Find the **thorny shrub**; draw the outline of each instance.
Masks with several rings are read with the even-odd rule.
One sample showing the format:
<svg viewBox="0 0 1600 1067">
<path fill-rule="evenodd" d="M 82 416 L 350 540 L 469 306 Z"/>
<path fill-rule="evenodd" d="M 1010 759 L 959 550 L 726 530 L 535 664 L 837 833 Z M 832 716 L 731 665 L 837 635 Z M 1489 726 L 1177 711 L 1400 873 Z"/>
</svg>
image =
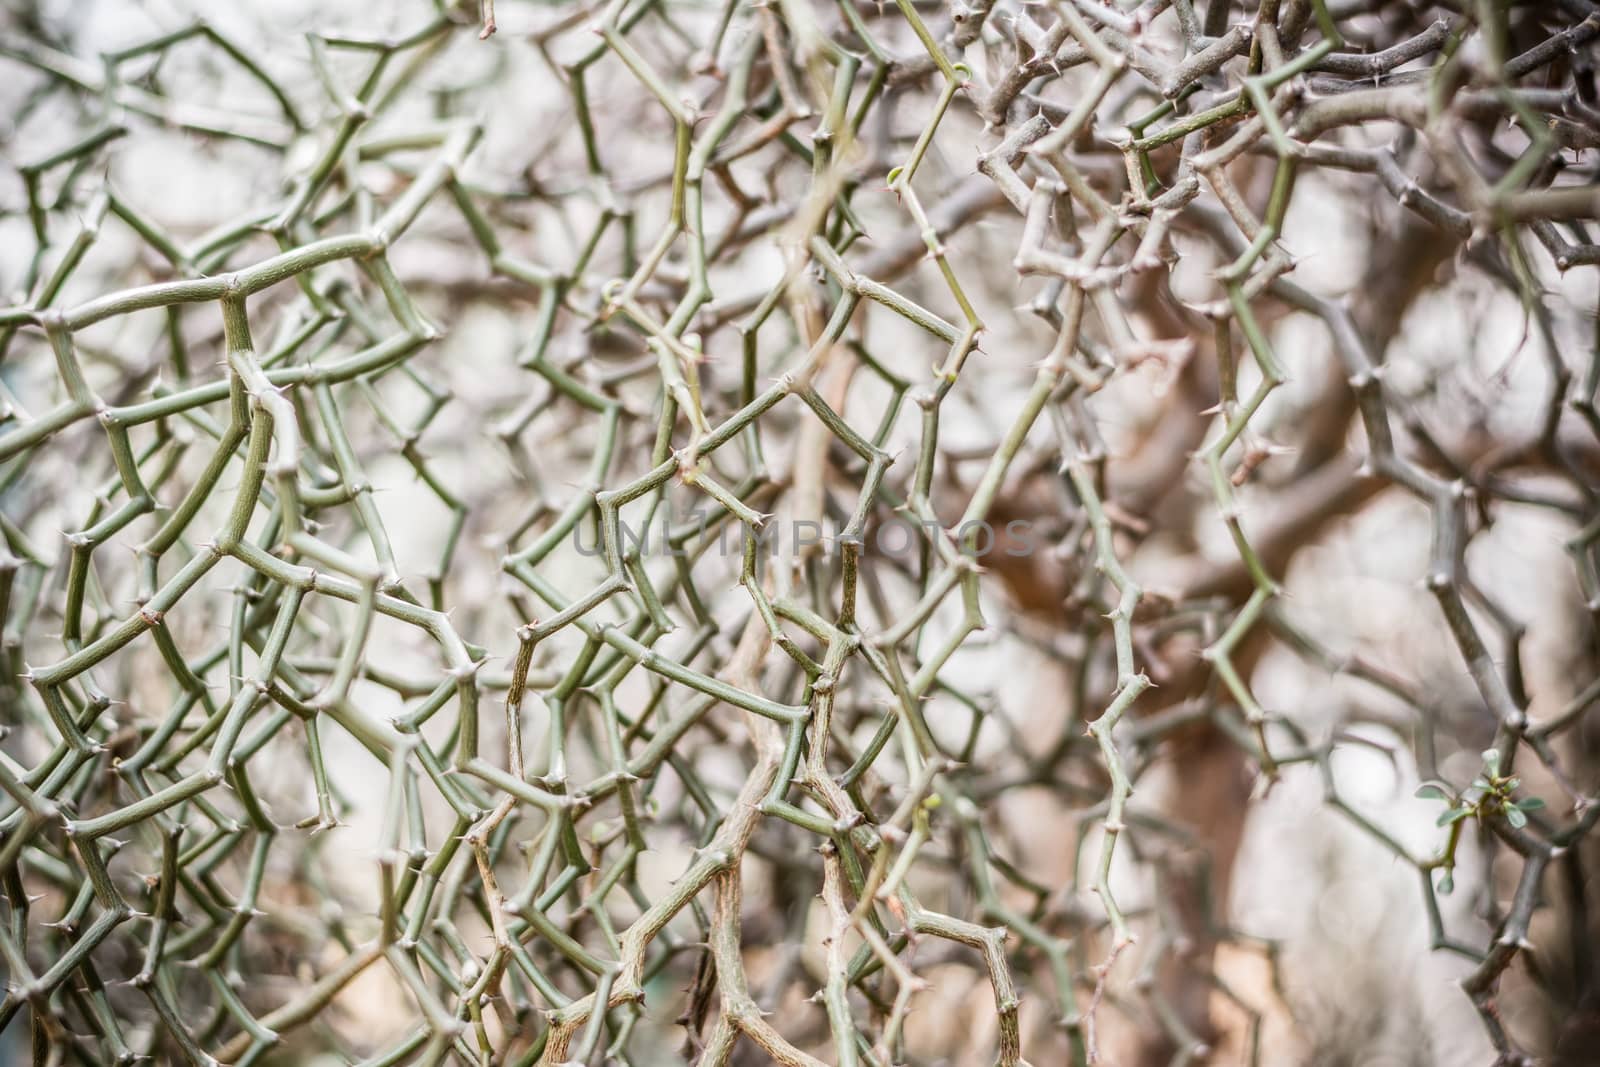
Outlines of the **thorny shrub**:
<svg viewBox="0 0 1600 1067">
<path fill-rule="evenodd" d="M 89 4 L 12 15 L 0 43 L 10 102 L 0 452 L 3 964 L 7 1037 L 29 1024 L 35 1063 L 298 1062 L 320 1050 L 363 1063 L 1131 1063 L 1287 1055 L 1259 1041 L 1277 982 L 1239 987 L 1222 961 L 1276 948 L 1229 923 L 1228 891 L 1247 813 L 1291 780 L 1320 782 L 1323 823 L 1351 822 L 1414 872 L 1431 930 L 1407 952 L 1451 954 L 1499 1062 L 1579 1061 L 1600 994 L 1589 926 L 1600 601 L 1600 366 L 1586 304 L 1599 258 L 1594 4 L 1586 0 L 1155 0 L 609 1 L 481 9 L 419 6 L 342 23 L 312 4 L 301 36 L 142 16 L 107 30 Z M 1404 628 L 1451 642 L 1455 665 L 1384 656 L 1283 594 L 1301 551 L 1397 499 L 1427 518 L 1432 548 L 1404 578 L 1432 595 Z M 1409 313 L 1443 291 L 1455 316 L 1507 297 L 1522 323 L 1512 355 L 1388 373 Z M 1337 759 L 1374 746 L 1418 766 L 1433 832 L 1420 838 L 1341 794 Z M 1567 538 L 1566 601 L 1541 611 L 1494 578 L 1512 554 L 1494 524 L 1535 510 Z M 1302 697 L 1264 696 L 1257 668 L 1288 653 L 1307 664 Z M 1524 671 L 1524 648 L 1541 626 L 1574 636 L 1562 667 Z M 1348 712 L 1325 722 L 1308 713 L 1331 671 Z M 1546 1008 L 1503 1011 L 1510 981 Z M 910 551 L 875 551 L 893 521 Z"/>
</svg>

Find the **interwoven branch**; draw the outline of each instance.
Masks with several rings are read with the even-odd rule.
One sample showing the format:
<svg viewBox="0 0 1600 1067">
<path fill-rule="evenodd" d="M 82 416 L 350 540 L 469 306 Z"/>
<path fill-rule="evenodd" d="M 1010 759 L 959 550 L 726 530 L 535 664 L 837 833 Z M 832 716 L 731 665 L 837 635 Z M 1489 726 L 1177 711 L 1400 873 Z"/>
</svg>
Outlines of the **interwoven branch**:
<svg viewBox="0 0 1600 1067">
<path fill-rule="evenodd" d="M 1201 730 L 1240 755 L 1261 783 L 1320 773 L 1329 803 L 1419 873 L 1435 944 L 1471 961 L 1464 983 L 1502 1063 L 1531 1061 L 1495 999 L 1562 864 L 1573 863 L 1597 818 L 1593 769 L 1565 762 L 1600 688 L 1581 683 L 1555 716 L 1534 716 L 1520 661 L 1527 620 L 1486 591 L 1472 544 L 1501 506 L 1543 507 L 1564 521 L 1589 624 L 1600 617 L 1600 345 L 1575 353 L 1563 275 L 1600 264 L 1595 5 L 1262 0 L 790 2 L 708 6 L 613 0 L 605 4 L 441 6 L 394 36 L 311 35 L 261 48 L 203 22 L 90 58 L 45 26 L 17 24 L 0 38 L 4 70 L 30 84 L 26 114 L 58 117 L 49 144 L 14 138 L 14 231 L 29 242 L 0 321 L 1 792 L 3 1027 L 30 1019 L 35 1062 L 254 1063 L 325 1047 L 361 1064 L 673 1062 L 668 1033 L 694 1063 L 920 1063 L 918 999 L 958 969 L 988 989 L 979 1056 L 1003 1065 L 1107 1062 L 1106 1015 L 1145 1019 L 1179 1056 L 1206 1053 L 1213 1037 L 1153 974 L 1183 966 L 1260 1018 L 1212 969 L 1214 945 L 1258 946 L 1225 925 L 1225 901 L 1175 903 L 1188 831 L 1139 795 L 1151 772 Z M 1453 642 L 1493 726 L 1482 777 L 1432 787 L 1447 807 L 1438 851 L 1420 851 L 1338 793 L 1334 753 L 1362 741 L 1258 697 L 1251 674 L 1270 648 L 1349 675 L 1410 709 L 1403 735 L 1434 729 L 1424 678 L 1393 678 L 1284 606 L 1289 562 L 1337 517 L 1386 495 L 1411 497 L 1431 516 L 1430 627 Z M 1484 443 L 1386 381 L 1386 353 L 1412 300 L 1450 259 L 1519 300 L 1545 383 L 1534 433 Z M 127 144 L 179 134 L 276 182 L 206 231 L 121 174 Z M 984 646 L 1039 631 L 1075 685 L 1046 719 L 1020 720 L 983 679 Z M 1351 293 L 1293 280 L 1320 227 L 1365 200 L 1395 236 Z M 1022 788 L 1044 790 L 1078 821 L 1066 885 L 1032 875 L 999 809 Z M 1467 825 L 1484 851 L 1490 928 L 1451 933 L 1439 911 Z M 1313 363 L 1281 350 L 1293 318 L 1315 321 L 1333 370 L 1298 425 L 1277 391 Z M 340 1014 L 362 978 L 383 971 L 406 1022 L 380 1043 Z M 1174 396 L 1135 450 L 1117 399 L 1160 380 Z M 522 64 L 560 107 L 545 130 L 504 74 Z M 1189 546 L 1180 588 L 1145 576 L 1163 537 Z M 1507 907 L 1494 905 L 1494 857 L 1518 871 Z M 1552 784 L 1548 809 L 1515 774 Z M 1195 548 L 1217 530 L 1232 555 Z M 1174 483 L 1205 487 L 1180 508 Z"/>
</svg>

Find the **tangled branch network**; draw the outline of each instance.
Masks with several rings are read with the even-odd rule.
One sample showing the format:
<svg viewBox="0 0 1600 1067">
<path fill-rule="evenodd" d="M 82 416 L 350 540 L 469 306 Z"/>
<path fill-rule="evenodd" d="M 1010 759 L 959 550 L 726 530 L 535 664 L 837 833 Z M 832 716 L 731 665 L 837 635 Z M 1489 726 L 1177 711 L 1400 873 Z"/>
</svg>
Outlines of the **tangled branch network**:
<svg viewBox="0 0 1600 1067">
<path fill-rule="evenodd" d="M 1481 578 L 1496 556 L 1473 551 L 1501 514 L 1533 508 L 1563 528 L 1588 678 L 1600 605 L 1600 352 L 1579 299 L 1600 263 L 1595 4 L 1333 0 L 950 0 L 617 1 L 417 10 L 335 28 L 324 4 L 266 41 L 227 24 L 11 16 L 0 43 L 11 98 L 0 336 L 1 877 L 4 1039 L 42 1064 L 305 1062 L 319 1052 L 361 1064 L 1194 1062 L 1218 1050 L 1225 1011 L 1244 1019 L 1236 1055 L 1255 1063 L 1275 983 L 1236 989 L 1223 956 L 1276 961 L 1276 947 L 1228 924 L 1226 840 L 1254 802 L 1299 775 L 1321 784 L 1326 821 L 1354 825 L 1416 874 L 1435 952 L 1451 955 L 1499 1063 L 1529 1063 L 1558 1042 L 1500 1004 L 1543 938 L 1583 941 L 1598 762 L 1581 738 L 1600 683 L 1522 671 L 1528 617 Z M 1407 623 L 1451 643 L 1476 725 L 1442 738 L 1431 679 L 1361 654 L 1283 595 L 1291 563 L 1342 519 L 1393 498 L 1427 516 L 1432 552 L 1411 575 L 1437 602 Z M 1340 793 L 1335 755 L 1372 739 L 1258 694 L 1257 665 L 1279 653 L 1372 691 L 1420 767 L 1441 826 L 1418 842 Z M 1519 307 L 1525 336 L 1473 415 L 1437 381 L 1389 375 L 1388 350 L 1423 293 L 1468 282 Z M 1246 783 L 1210 816 L 1184 806 L 1181 782 Z M 1029 839 L 1020 795 L 1044 797 L 1055 830 Z M 1440 908 L 1470 853 L 1473 913 Z M 929 1006 L 953 990 L 966 1033 L 941 1032 Z M 1478 773 L 1439 760 L 1464 744 Z M 879 551 L 896 522 L 910 551 Z"/>
</svg>

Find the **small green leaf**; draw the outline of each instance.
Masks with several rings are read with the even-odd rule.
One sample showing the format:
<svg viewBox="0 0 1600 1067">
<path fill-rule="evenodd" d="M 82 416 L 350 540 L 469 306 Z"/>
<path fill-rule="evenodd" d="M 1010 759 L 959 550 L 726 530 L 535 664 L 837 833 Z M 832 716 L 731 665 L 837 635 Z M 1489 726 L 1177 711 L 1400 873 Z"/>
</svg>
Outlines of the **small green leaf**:
<svg viewBox="0 0 1600 1067">
<path fill-rule="evenodd" d="M 1515 806 L 1524 812 L 1539 810 L 1546 807 L 1545 801 L 1538 797 L 1529 797 L 1516 802 Z"/>
<path fill-rule="evenodd" d="M 1464 818 L 1470 813 L 1470 809 L 1465 807 L 1450 808 L 1440 815 L 1436 821 L 1436 825 L 1442 827 L 1452 824 Z"/>
<path fill-rule="evenodd" d="M 1449 896 L 1453 891 L 1454 887 L 1453 874 L 1450 870 L 1446 870 L 1440 879 L 1437 888 L 1438 894 Z"/>
<path fill-rule="evenodd" d="M 1485 750 L 1482 754 L 1483 764 L 1491 776 L 1498 774 L 1500 763 L 1500 755 L 1498 750 L 1492 748 Z"/>
<path fill-rule="evenodd" d="M 1512 827 L 1520 829 L 1526 826 L 1528 821 L 1527 817 L 1519 807 L 1512 806 L 1505 809 L 1505 817 Z"/>
<path fill-rule="evenodd" d="M 1414 797 L 1421 799 L 1431 799 L 1450 800 L 1449 796 L 1439 784 L 1432 782 L 1424 782 L 1415 790 Z"/>
</svg>

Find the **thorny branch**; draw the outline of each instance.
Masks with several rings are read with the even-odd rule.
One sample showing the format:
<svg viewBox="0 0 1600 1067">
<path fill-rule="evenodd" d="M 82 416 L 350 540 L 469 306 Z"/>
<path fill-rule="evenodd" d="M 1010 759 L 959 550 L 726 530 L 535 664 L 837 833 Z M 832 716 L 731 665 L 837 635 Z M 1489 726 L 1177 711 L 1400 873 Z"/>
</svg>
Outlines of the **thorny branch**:
<svg viewBox="0 0 1600 1067">
<path fill-rule="evenodd" d="M 176 28 L 90 62 L 36 25 L 0 37 L 6 70 L 33 78 L 29 111 L 69 105 L 80 128 L 44 147 L 13 141 L 31 253 L 0 320 L 0 611 L 4 632 L 0 958 L 8 976 L 0 1026 L 29 1017 L 36 1061 L 253 1063 L 305 1035 L 369 969 L 387 969 L 413 1020 L 383 1049 L 331 1027 L 320 1037 L 367 1064 L 659 1062 L 648 1010 L 700 952 L 707 1011 L 683 1014 L 699 1064 L 729 1064 L 742 1044 L 781 1064 L 909 1062 L 927 957 L 968 967 L 992 991 L 995 1062 L 1103 1062 L 1101 1013 L 1146 1011 L 1181 1057 L 1207 1051 L 1206 1025 L 1118 961 L 1150 973 L 1192 936 L 1118 871 L 1167 863 L 1184 832 L 1134 798 L 1161 747 L 1203 722 L 1269 782 L 1311 764 L 1338 810 L 1419 871 L 1438 946 L 1473 962 L 1464 984 L 1503 1064 L 1530 1061 L 1495 994 L 1529 940 L 1544 881 L 1600 819 L 1591 770 L 1565 768 L 1559 746 L 1600 694 L 1590 683 L 1555 718 L 1536 720 L 1519 666 L 1524 624 L 1480 589 L 1467 549 L 1500 503 L 1546 506 L 1572 523 L 1570 553 L 1590 616 L 1600 620 L 1599 346 L 1579 357 L 1557 340 L 1572 318 L 1549 278 L 1600 263 L 1594 4 L 1260 2 L 801 2 L 692 8 L 646 0 L 524 8 L 482 0 L 382 38 L 314 31 L 303 53 L 267 56 L 208 23 Z M 1421 856 L 1337 795 L 1330 763 L 1338 746 L 1255 696 L 1250 671 L 1270 642 L 1419 705 L 1411 684 L 1333 652 L 1281 604 L 1288 561 L 1336 517 L 1390 492 L 1419 500 L 1435 531 L 1425 584 L 1495 726 L 1485 786 L 1452 785 L 1445 851 Z M 1536 440 L 1475 442 L 1423 421 L 1384 379 L 1385 350 L 1411 297 L 1448 257 L 1517 295 L 1550 382 Z M 1181 376 L 1166 430 L 1201 478 L 1235 555 L 1196 567 L 1178 593 L 1146 588 L 1133 561 L 1169 491 L 1107 445 L 1101 396 L 1152 363 Z M 1391 202 L 1419 248 L 1415 276 L 1364 303 L 1296 283 L 1290 213 L 1332 185 Z M 272 160 L 283 185 L 208 232 L 183 232 L 141 191 L 103 177 L 125 140 L 162 128 Z M 1014 728 L 968 675 L 972 647 L 1022 625 L 1004 614 L 1004 584 L 1054 627 L 1076 683 L 1059 744 L 984 756 L 979 734 Z M 446 337 L 475 288 L 516 323 L 516 366 L 497 366 L 495 437 L 516 471 L 508 485 L 466 475 Z M 1016 860 L 991 808 L 1008 778 L 1042 785 L 1083 816 L 1071 885 L 1042 885 Z M 518 115 L 487 73 L 512 47 L 564 95 L 571 120 L 516 174 L 475 163 L 485 128 Z M 754 989 L 751 930 L 740 904 L 763 869 L 791 895 L 821 894 L 819 973 L 791 961 Z M 1438 906 L 1466 816 L 1521 872 L 1486 941 L 1442 929 Z M 1289 314 L 1316 319 L 1339 366 L 1303 441 L 1271 402 L 1290 374 L 1275 325 Z M 1009 358 L 982 345 L 1040 331 L 1029 386 L 998 411 L 993 447 L 965 446 L 963 393 Z M 178 90 L 161 73 L 168 54 L 198 44 L 235 65 L 269 101 L 265 115 Z M 448 517 L 428 573 L 408 576 L 411 517 L 375 490 L 400 463 Z M 361 781 L 384 781 L 368 897 L 330 882 L 328 840 L 350 849 Z M 994 544 L 1023 483 L 1044 478 L 1054 521 L 1039 561 Z M 1518 765 L 1540 766 L 1567 791 L 1561 812 L 1513 798 Z M 403 255 L 427 243 L 476 253 L 442 286 Z M 307 979 L 287 995 L 254 979 L 272 949 L 302 961 Z M 835 521 L 823 549 L 772 556 L 761 538 Z M 691 851 L 668 886 L 646 875 L 640 858 L 678 844 Z M 1172 281 L 1182 257 L 1214 265 L 1205 297 Z M 791 985 L 821 999 L 816 1017 L 770 1015 Z M 503 597 L 485 596 L 483 545 L 502 550 Z M 114 228 L 140 251 L 117 267 L 95 258 Z M 1023 992 L 1049 1003 L 1058 1033 L 1022 1021 Z M 896 519 L 914 533 L 907 553 L 876 551 Z M 976 136 L 978 176 L 951 171 Z M 625 156 L 631 126 L 661 152 Z M 999 327 L 995 287 L 1023 307 Z M 309 789 L 272 771 L 306 766 Z M 660 524 L 669 553 L 638 539 Z"/>
</svg>

